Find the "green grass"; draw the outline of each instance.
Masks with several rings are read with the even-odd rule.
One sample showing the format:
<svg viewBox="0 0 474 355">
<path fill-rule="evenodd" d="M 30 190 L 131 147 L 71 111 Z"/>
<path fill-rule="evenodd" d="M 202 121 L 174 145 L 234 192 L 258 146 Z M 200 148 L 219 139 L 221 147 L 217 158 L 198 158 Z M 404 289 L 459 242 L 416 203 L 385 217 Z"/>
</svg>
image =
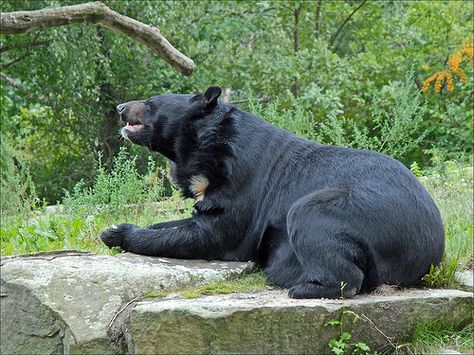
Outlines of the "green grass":
<svg viewBox="0 0 474 355">
<path fill-rule="evenodd" d="M 472 268 L 473 254 L 473 222 L 472 218 L 473 214 L 473 171 L 472 167 L 463 167 L 454 162 L 447 162 L 426 176 L 421 178 L 421 180 L 436 202 L 440 210 L 444 224 L 446 235 L 446 257 L 451 258 L 458 259 L 462 268 Z"/>
<path fill-rule="evenodd" d="M 428 354 L 438 354 L 443 349 L 452 349 L 464 353 L 468 353 L 472 354 L 474 349 L 473 340 L 473 325 L 471 319 L 469 324 L 447 324 L 438 320 L 418 324 L 412 335 L 411 342 L 399 348 L 399 353 Z"/>
<path fill-rule="evenodd" d="M 430 287 L 456 287 L 455 272 L 464 269 L 472 269 L 473 265 L 473 233 L 474 233 L 472 216 L 473 212 L 473 172 L 472 167 L 464 167 L 455 162 L 447 162 L 430 171 L 427 175 L 420 178 L 422 182 L 429 192 L 437 204 L 441 212 L 446 234 L 445 255 L 442 263 L 436 268 L 432 267 L 429 273 L 424 279 L 426 285 Z"/>
<path fill-rule="evenodd" d="M 123 207 L 89 206 L 84 206 L 72 211 L 66 209 L 64 212 L 54 213 L 34 213 L 27 218 L 15 217 L 3 218 L 0 223 L 1 245 L 1 255 L 13 255 L 44 251 L 68 249 L 77 249 L 89 251 L 96 253 L 114 254 L 118 251 L 108 249 L 101 241 L 99 237 L 100 232 L 113 224 L 122 223 L 131 223 L 143 226 L 175 219 L 181 219 L 189 217 L 191 213 L 192 200 L 183 201 L 176 196 L 169 198 L 163 199 L 158 203 L 142 203 Z"/>
</svg>

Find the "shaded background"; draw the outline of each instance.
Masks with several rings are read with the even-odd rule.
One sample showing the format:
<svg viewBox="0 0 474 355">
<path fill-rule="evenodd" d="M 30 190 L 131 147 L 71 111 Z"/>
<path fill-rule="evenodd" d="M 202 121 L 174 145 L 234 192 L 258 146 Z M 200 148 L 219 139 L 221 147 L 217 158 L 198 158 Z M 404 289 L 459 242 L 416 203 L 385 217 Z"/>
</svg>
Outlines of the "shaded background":
<svg viewBox="0 0 474 355">
<path fill-rule="evenodd" d="M 322 142 L 377 150 L 393 156 L 409 166 L 414 162 L 423 168 L 447 160 L 470 161 L 472 147 L 473 85 L 472 55 L 473 3 L 468 1 L 362 1 L 262 2 L 164 1 L 156 2 L 104 1 L 114 10 L 148 24 L 156 26 L 173 45 L 195 61 L 197 68 L 191 78 L 179 74 L 139 43 L 97 26 L 79 25 L 61 27 L 28 34 L 0 37 L 0 47 L 33 41 L 45 41 L 45 45 L 6 51 L 1 54 L 2 71 L 22 86 L 18 89 L 1 82 L 2 191 L 33 194 L 47 203 L 55 203 L 82 178 L 88 186 L 97 174 L 97 157 L 100 151 L 104 167 L 110 167 L 120 147 L 125 144 L 119 137 L 119 125 L 115 110 L 116 103 L 172 92 L 183 93 L 201 91 L 211 84 L 230 88 L 230 101 L 271 96 L 271 103 L 240 105 L 291 131 Z M 80 3 L 59 1 L 15 1 L 2 1 L 2 11 L 29 10 Z M 140 172 L 146 170 L 148 153 L 144 148 L 130 146 L 133 155 L 139 155 L 137 161 Z M 457 73 L 450 59 L 457 54 L 461 60 Z M 157 168 L 165 164 L 161 157 L 153 155 Z"/>
</svg>

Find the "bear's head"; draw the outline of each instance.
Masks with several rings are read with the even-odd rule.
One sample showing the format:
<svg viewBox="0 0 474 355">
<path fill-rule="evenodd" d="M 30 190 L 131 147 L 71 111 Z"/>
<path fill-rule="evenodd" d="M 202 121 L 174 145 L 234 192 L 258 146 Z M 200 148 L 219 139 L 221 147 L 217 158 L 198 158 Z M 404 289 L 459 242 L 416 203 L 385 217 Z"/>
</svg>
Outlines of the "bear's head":
<svg viewBox="0 0 474 355">
<path fill-rule="evenodd" d="M 121 121 L 124 126 L 121 130 L 121 135 L 136 144 L 146 146 L 152 150 L 157 151 L 174 161 L 175 153 L 173 150 L 174 146 L 174 141 L 178 131 L 184 120 L 200 118 L 212 113 L 215 109 L 218 103 L 218 99 L 221 93 L 221 88 L 216 86 L 211 86 L 206 90 L 204 94 L 188 95 L 182 94 L 174 94 L 155 96 L 145 100 L 130 101 L 125 103 L 120 104 L 116 107 Z"/>
</svg>

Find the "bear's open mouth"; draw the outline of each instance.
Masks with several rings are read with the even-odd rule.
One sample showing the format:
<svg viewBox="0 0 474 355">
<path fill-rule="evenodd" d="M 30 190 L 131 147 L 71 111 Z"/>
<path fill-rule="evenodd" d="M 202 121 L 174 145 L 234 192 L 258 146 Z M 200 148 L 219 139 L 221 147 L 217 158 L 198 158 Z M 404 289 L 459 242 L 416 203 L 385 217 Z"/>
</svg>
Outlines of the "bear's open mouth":
<svg viewBox="0 0 474 355">
<path fill-rule="evenodd" d="M 144 125 L 140 123 L 133 123 L 127 122 L 126 126 L 124 128 L 128 131 L 133 133 L 137 133 L 139 131 L 144 127 Z"/>
</svg>

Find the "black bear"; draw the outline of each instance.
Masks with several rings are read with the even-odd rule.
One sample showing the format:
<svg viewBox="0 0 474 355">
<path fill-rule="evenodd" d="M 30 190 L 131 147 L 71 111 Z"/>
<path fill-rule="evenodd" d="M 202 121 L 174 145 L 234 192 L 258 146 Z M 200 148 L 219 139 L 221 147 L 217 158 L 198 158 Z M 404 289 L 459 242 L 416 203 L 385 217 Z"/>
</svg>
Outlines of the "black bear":
<svg viewBox="0 0 474 355">
<path fill-rule="evenodd" d="M 204 94 L 191 95 L 177 94 L 158 96 L 142 101 L 132 101 L 116 106 L 123 122 L 122 135 L 133 142 L 161 153 L 171 161 L 173 177 L 185 197 L 196 198 L 192 218 L 156 224 L 143 228 L 130 224 L 115 225 L 102 232 L 101 239 L 109 247 L 119 246 L 129 252 L 156 256 L 256 262 L 276 285 L 289 289 L 289 296 L 297 298 L 325 298 L 349 297 L 371 290 L 382 283 L 405 286 L 417 283 L 428 270 L 442 260 L 444 249 L 444 230 L 439 212 L 434 202 L 414 175 L 401 163 L 387 156 L 375 152 L 319 144 L 294 135 L 244 111 L 218 100 L 222 90 L 218 87 L 209 87 Z"/>
</svg>

